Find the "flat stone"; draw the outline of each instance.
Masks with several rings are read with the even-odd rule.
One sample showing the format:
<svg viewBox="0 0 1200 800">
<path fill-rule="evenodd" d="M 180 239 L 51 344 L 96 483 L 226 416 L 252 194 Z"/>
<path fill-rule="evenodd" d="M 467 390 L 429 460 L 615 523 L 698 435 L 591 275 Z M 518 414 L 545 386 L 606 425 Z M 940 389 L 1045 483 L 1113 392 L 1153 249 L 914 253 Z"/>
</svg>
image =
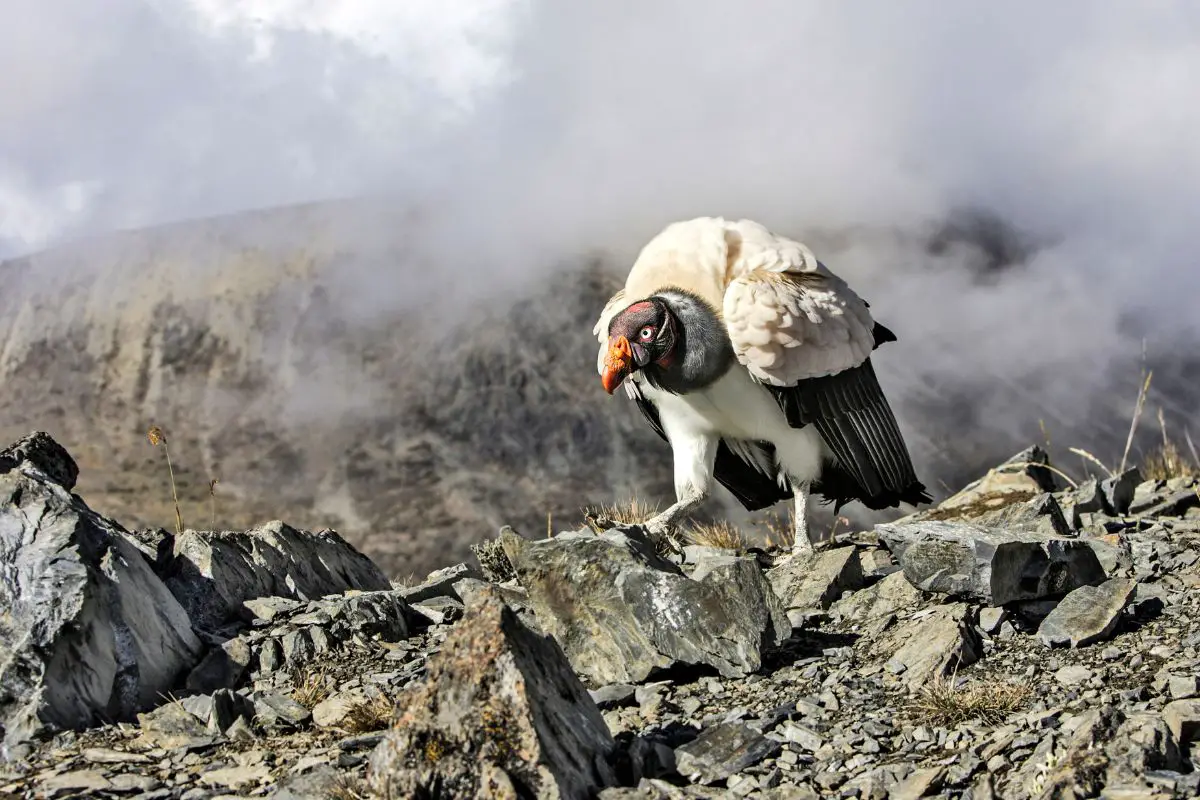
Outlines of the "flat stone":
<svg viewBox="0 0 1200 800">
<path fill-rule="evenodd" d="M 46 796 L 54 796 L 60 793 L 71 792 L 103 792 L 112 791 L 113 787 L 108 777 L 99 770 L 84 769 L 71 771 L 48 777 L 39 783 L 39 790 Z"/>
<path fill-rule="evenodd" d="M 1082 586 L 1072 591 L 1064 597 L 1041 623 L 1037 633 L 1039 640 L 1048 647 L 1067 646 L 1074 648 L 1083 647 L 1108 638 L 1119 622 L 1122 611 L 1132 598 L 1136 588 L 1135 582 L 1128 579 L 1111 579 L 1097 586 Z"/>
<path fill-rule="evenodd" d="M 635 698 L 637 687 L 631 684 L 619 683 L 617 684 L 609 684 L 594 690 L 589 690 L 589 695 L 599 708 L 606 709 L 622 705 Z"/>
<path fill-rule="evenodd" d="M 899 561 L 906 577 L 916 586 L 926 591 L 944 593 L 994 606 L 1020 600 L 1037 599 L 1064 594 L 1080 586 L 1101 584 L 1107 577 L 1093 550 L 1083 540 L 1049 536 L 1038 533 L 987 528 L 965 523 L 939 522 L 898 523 L 876 525 L 876 531 Z"/>
<path fill-rule="evenodd" d="M 1005 610 L 1001 607 L 986 607 L 981 609 L 979 613 L 980 627 L 984 632 L 993 635 L 999 632 L 1001 626 L 1005 619 Z"/>
<path fill-rule="evenodd" d="M 1068 686 L 1084 683 L 1090 680 L 1094 673 L 1089 668 L 1078 665 L 1069 665 L 1061 668 L 1054 673 L 1055 679 L 1061 683 Z"/>
<path fill-rule="evenodd" d="M 422 603 L 436 597 L 448 597 L 460 602 L 464 601 L 455 588 L 455 584 L 464 579 L 484 580 L 483 573 L 464 562 L 432 572 L 420 585 L 398 590 L 408 604 Z"/>
<path fill-rule="evenodd" d="M 377 796 L 520 797 L 586 798 L 596 796 L 600 789 L 617 783 L 608 761 L 616 746 L 603 719 L 556 641 L 527 629 L 497 595 L 482 595 L 462 621 L 453 626 L 440 651 L 429 660 L 427 678 L 397 697 L 397 722 L 371 754 L 367 781 Z"/>
<path fill-rule="evenodd" d="M 249 695 L 250 700 L 253 704 L 257 721 L 266 726 L 289 727 L 298 727 L 310 721 L 312 712 L 291 698 L 284 695 L 272 692 L 255 692 Z"/>
<path fill-rule="evenodd" d="M 235 766 L 220 768 L 201 773 L 200 780 L 205 784 L 224 787 L 240 791 L 268 782 L 271 777 L 269 768 L 262 764 L 242 766 Z"/>
<path fill-rule="evenodd" d="M 138 715 L 138 721 L 141 729 L 140 742 L 146 746 L 167 749 L 206 747 L 215 741 L 203 722 L 190 712 L 180 703 L 170 702 L 150 712 Z"/>
<path fill-rule="evenodd" d="M 271 597 L 255 597 L 244 600 L 242 605 L 251 621 L 258 620 L 269 622 L 275 620 L 278 616 L 292 613 L 304 607 L 305 603 L 299 600 L 283 597 L 269 596 Z"/>
<path fill-rule="evenodd" d="M 368 697 L 363 689 L 351 689 L 335 693 L 315 705 L 312 710 L 313 723 L 318 727 L 325 728 L 335 728 L 342 727 L 346 720 L 355 710 L 368 702 Z"/>
<path fill-rule="evenodd" d="M 1186 744 L 1200 739 L 1200 699 L 1171 700 L 1163 709 L 1163 718 L 1170 729 L 1177 743 Z"/>
<path fill-rule="evenodd" d="M 310 600 L 351 590 L 391 590 L 391 585 L 376 565 L 331 530 L 312 532 L 295 529 L 277 520 L 248 531 L 234 532 L 187 531 L 176 539 L 171 567 L 165 578 L 168 587 L 187 611 L 194 625 L 202 630 L 219 630 L 227 623 L 245 613 L 244 601 L 265 597 L 281 597 L 299 600 Z"/>
<path fill-rule="evenodd" d="M 786 610 L 826 609 L 846 591 L 854 591 L 863 587 L 863 578 L 861 566 L 856 547 L 850 546 L 834 548 L 820 552 L 810 552 L 793 555 L 767 572 L 768 579 L 774 592 Z"/>
<path fill-rule="evenodd" d="M 1186 675 L 1171 675 L 1168 679 L 1167 692 L 1172 699 L 1177 700 L 1188 699 L 1200 696 L 1200 676 L 1193 674 Z"/>
<path fill-rule="evenodd" d="M 557 639 L 578 674 L 595 687 L 613 683 L 638 683 L 655 671 L 677 663 L 710 665 L 729 677 L 741 677 L 759 670 L 763 648 L 784 641 L 791 632 L 783 610 L 753 557 L 706 557 L 697 564 L 690 577 L 657 555 L 638 527 L 613 529 L 597 535 L 584 531 L 534 541 L 524 539 L 505 528 L 499 538 L 535 613 L 540 629 Z"/>
<path fill-rule="evenodd" d="M 674 751 L 678 772 L 696 782 L 707 784 L 726 779 L 730 776 L 740 772 L 779 752 L 781 747 L 779 743 L 771 740 L 742 723 L 733 722 L 716 725 L 706 729 L 694 740 L 678 747 Z"/>
</svg>

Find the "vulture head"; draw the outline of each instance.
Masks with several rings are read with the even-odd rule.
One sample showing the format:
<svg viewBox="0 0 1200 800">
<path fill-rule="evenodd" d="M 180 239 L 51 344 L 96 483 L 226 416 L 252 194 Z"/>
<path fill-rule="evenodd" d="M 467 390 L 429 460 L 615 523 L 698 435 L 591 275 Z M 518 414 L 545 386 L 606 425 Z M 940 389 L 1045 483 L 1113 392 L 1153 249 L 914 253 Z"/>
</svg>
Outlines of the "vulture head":
<svg viewBox="0 0 1200 800">
<path fill-rule="evenodd" d="M 685 393 L 708 386 L 728 370 L 734 361 L 732 345 L 717 312 L 696 294 L 675 288 L 664 290 L 630 305 L 611 319 L 608 331 L 609 340 L 601 382 L 610 395 L 632 374 L 641 370 L 650 384 L 673 393 Z"/>
<path fill-rule="evenodd" d="M 665 368 L 670 365 L 677 342 L 678 321 L 663 298 L 652 297 L 629 306 L 612 319 L 609 326 L 609 345 L 601 381 L 607 393 L 612 394 L 629 375 L 652 364 Z"/>
</svg>

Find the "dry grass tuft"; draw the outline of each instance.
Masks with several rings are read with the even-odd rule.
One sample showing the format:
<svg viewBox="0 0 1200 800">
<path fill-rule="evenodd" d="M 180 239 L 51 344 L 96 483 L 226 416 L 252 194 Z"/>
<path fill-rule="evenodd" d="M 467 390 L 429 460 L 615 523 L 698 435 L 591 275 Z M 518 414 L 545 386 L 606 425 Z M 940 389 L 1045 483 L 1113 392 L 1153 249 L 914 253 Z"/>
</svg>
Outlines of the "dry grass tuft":
<svg viewBox="0 0 1200 800">
<path fill-rule="evenodd" d="M 311 709 L 321 702 L 329 697 L 332 691 L 326 670 L 322 669 L 298 670 L 292 674 L 293 688 L 291 694 L 293 699 L 306 708 Z"/>
<path fill-rule="evenodd" d="M 658 513 L 659 507 L 657 503 L 653 504 L 640 500 L 636 496 L 625 501 L 586 507 L 581 510 L 584 518 L 584 523 L 598 533 L 618 525 L 636 525 L 646 522 Z M 682 552 L 681 544 L 677 537 L 678 531 L 672 530 L 664 534 L 651 536 L 652 542 L 658 554 L 665 557 Z"/>
<path fill-rule="evenodd" d="M 693 524 L 686 534 L 686 539 L 689 543 L 704 546 L 728 549 L 743 552 L 749 545 L 748 541 L 739 528 L 727 521 L 717 521 L 708 523 Z"/>
<path fill-rule="evenodd" d="M 152 446 L 162 445 L 166 458 L 174 504 L 177 534 L 182 534 L 183 528 L 183 520 L 179 504 L 177 489 L 170 458 L 167 437 L 160 427 L 156 425 L 149 428 L 147 436 Z"/>
<path fill-rule="evenodd" d="M 1012 714 L 1023 709 L 1030 699 L 1032 692 L 1028 686 L 998 681 L 976 684 L 963 687 L 956 686 L 956 678 L 950 677 L 934 681 L 922 688 L 909 703 L 908 710 L 924 722 L 939 726 L 953 725 L 969 720 L 977 719 L 989 724 L 999 724 Z"/>
<path fill-rule="evenodd" d="M 582 512 L 586 524 L 594 528 L 607 522 L 622 525 L 631 525 L 643 523 L 659 512 L 659 505 L 640 500 L 635 496 L 628 500 L 594 506 L 585 507 Z"/>
<path fill-rule="evenodd" d="M 382 694 L 378 694 L 362 703 L 354 705 L 349 711 L 340 727 L 352 734 L 370 733 L 382 730 L 390 725 L 395 714 L 396 706 L 392 699 Z"/>
<path fill-rule="evenodd" d="M 363 778 L 355 775 L 348 775 L 343 773 L 338 775 L 328 789 L 328 797 L 332 800 L 370 800 L 373 796 Z"/>
<path fill-rule="evenodd" d="M 1162 409 L 1158 410 L 1158 419 L 1162 437 L 1161 444 L 1145 456 L 1140 466 L 1143 480 L 1168 480 L 1174 478 L 1189 478 L 1200 477 L 1200 460 L 1190 436 L 1185 431 L 1185 437 L 1191 457 L 1184 454 L 1168 433 Z"/>
<path fill-rule="evenodd" d="M 785 519 L 781 519 L 777 512 L 772 512 L 763 523 L 766 530 L 766 543 L 768 548 L 774 547 L 786 552 L 791 551 L 795 542 L 795 525 L 793 513 L 789 508 Z"/>
</svg>

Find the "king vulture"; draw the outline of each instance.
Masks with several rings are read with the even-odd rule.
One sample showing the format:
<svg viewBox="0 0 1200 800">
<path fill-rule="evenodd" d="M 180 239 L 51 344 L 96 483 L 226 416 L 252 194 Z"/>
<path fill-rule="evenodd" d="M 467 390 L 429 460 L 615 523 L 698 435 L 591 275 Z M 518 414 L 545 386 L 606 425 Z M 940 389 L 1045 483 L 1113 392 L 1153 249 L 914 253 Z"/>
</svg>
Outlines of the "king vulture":
<svg viewBox="0 0 1200 800">
<path fill-rule="evenodd" d="M 875 510 L 932 501 L 917 478 L 898 425 L 878 382 L 870 358 L 878 344 L 897 340 L 893 333 L 873 320 L 865 302 L 801 243 L 774 234 L 754 221 L 701 218 L 670 224 L 641 250 L 623 287 L 606 304 L 593 330 L 600 344 L 597 367 L 606 393 L 623 386 L 658 435 L 669 442 L 673 451 L 676 502 L 645 524 L 654 531 L 664 531 L 693 509 L 709 494 L 714 477 L 750 511 L 795 498 L 795 549 L 811 550 L 807 500 L 812 492 L 835 504 L 835 512 L 854 499 Z"/>
</svg>

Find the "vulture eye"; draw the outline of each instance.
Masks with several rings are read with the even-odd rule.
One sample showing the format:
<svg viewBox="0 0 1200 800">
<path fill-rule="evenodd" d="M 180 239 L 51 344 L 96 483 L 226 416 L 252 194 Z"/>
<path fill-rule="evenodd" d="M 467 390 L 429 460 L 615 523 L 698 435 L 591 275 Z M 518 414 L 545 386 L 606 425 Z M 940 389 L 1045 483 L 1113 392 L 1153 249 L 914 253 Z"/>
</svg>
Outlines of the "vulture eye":
<svg viewBox="0 0 1200 800">
<path fill-rule="evenodd" d="M 640 340 L 644 341 L 648 341 L 652 339 L 654 335 L 654 328 L 648 326 L 641 329 L 639 336 Z"/>
</svg>

